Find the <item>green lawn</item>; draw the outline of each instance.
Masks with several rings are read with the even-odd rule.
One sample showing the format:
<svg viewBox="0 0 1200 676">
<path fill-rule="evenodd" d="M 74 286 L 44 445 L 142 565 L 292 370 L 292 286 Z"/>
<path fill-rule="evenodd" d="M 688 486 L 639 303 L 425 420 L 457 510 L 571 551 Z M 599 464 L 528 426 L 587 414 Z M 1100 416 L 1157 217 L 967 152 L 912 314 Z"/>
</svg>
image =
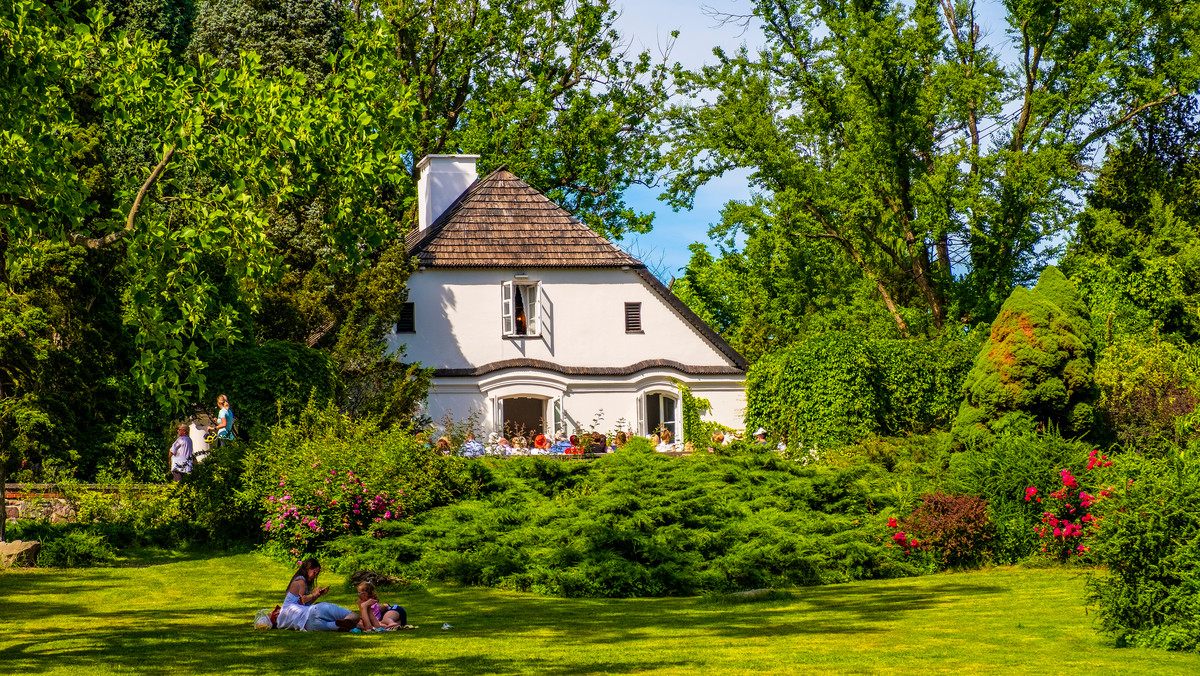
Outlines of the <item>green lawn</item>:
<svg viewBox="0 0 1200 676">
<path fill-rule="evenodd" d="M 1011 568 L 883 582 L 868 582 L 796 590 L 792 600 L 734 605 L 713 604 L 699 599 L 571 600 L 489 590 L 439 587 L 408 593 L 395 599 L 407 607 L 418 630 L 374 635 L 326 634 L 252 630 L 253 611 L 279 602 L 290 570 L 257 554 L 141 557 L 114 569 L 0 571 L 0 673 L 15 674 L 132 672 L 169 674 L 212 673 L 466 674 L 519 673 L 575 674 L 606 673 L 708 674 L 720 673 L 895 674 L 927 673 L 1074 674 L 1200 674 L 1200 655 L 1109 647 L 1095 632 L 1079 601 L 1083 580 L 1070 572 Z M 321 581 L 334 587 L 328 599 L 349 607 L 352 596 L 338 576 L 325 572 Z"/>
</svg>

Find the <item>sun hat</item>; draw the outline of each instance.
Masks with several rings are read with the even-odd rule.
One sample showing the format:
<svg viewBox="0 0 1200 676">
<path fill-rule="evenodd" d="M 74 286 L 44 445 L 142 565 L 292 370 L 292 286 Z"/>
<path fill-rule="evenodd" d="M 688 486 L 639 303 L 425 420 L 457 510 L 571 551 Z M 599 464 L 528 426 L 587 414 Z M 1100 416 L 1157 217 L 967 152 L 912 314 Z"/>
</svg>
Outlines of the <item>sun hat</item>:
<svg viewBox="0 0 1200 676">
<path fill-rule="evenodd" d="M 567 441 L 567 436 L 565 432 L 560 430 L 556 433 L 555 437 L 556 441 Z"/>
<path fill-rule="evenodd" d="M 493 432 L 489 434 L 489 444 L 496 444 L 501 439 L 498 433 Z"/>
<path fill-rule="evenodd" d="M 753 436 L 763 436 L 767 435 L 767 431 L 764 428 L 760 427 L 753 433 Z"/>
</svg>

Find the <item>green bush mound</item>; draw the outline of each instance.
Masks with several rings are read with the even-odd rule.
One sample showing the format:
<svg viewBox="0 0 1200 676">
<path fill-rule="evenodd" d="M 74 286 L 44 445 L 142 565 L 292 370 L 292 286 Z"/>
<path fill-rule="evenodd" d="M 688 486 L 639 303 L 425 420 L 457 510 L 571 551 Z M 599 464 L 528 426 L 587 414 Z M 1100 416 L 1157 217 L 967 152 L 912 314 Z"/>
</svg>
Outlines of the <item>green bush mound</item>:
<svg viewBox="0 0 1200 676">
<path fill-rule="evenodd" d="M 953 428 L 956 438 L 968 442 L 996 432 L 1029 422 L 1051 423 L 1072 434 L 1084 434 L 1091 430 L 1094 415 L 1090 402 L 1093 396 L 1092 345 L 1089 336 L 1089 315 L 1070 282 L 1055 267 L 1047 267 L 1032 290 L 1017 287 L 1005 302 L 991 328 L 990 336 L 979 352 L 961 388 L 964 395 Z"/>
<path fill-rule="evenodd" d="M 551 595 L 616 597 L 682 595 L 903 576 L 922 572 L 919 564 L 886 547 L 886 520 L 876 514 L 890 503 L 889 496 L 874 489 L 881 472 L 867 463 L 845 468 L 807 467 L 773 453 L 741 453 L 729 456 L 699 454 L 684 458 L 666 458 L 647 451 L 628 448 L 590 464 L 539 458 L 473 461 L 489 471 L 490 480 L 480 497 L 435 509 L 407 522 L 385 523 L 368 535 L 337 539 L 323 553 L 344 569 L 370 568 L 404 576 L 525 590 Z"/>
<path fill-rule="evenodd" d="M 1099 626 L 1122 644 L 1192 651 L 1200 647 L 1200 513 L 1195 509 L 1200 500 L 1200 450 L 1194 446 L 1157 459 L 1126 455 L 1117 461 L 1126 480 L 1113 488 L 1113 495 L 1100 504 L 1101 527 L 1096 541 L 1096 559 L 1107 566 L 1107 571 L 1094 574 L 1088 582 L 1089 602 L 1098 608 Z"/>
<path fill-rule="evenodd" d="M 949 424 L 960 401 L 959 390 L 982 338 L 975 333 L 960 335 L 949 333 L 936 340 L 907 340 L 868 338 L 848 332 L 823 333 L 781 351 L 765 355 L 752 366 L 747 376 L 747 429 L 764 427 L 779 439 L 788 441 L 791 446 L 828 446 L 853 442 L 876 434 L 887 435 L 922 433 Z"/>
<path fill-rule="evenodd" d="M 312 398 L 322 402 L 335 398 L 341 385 L 333 360 L 324 352 L 286 341 L 270 340 L 259 346 L 238 348 L 215 354 L 210 359 L 210 368 L 206 371 L 207 387 L 214 401 L 218 393 L 226 394 L 230 399 L 239 427 L 246 431 L 265 429 L 283 420 L 294 418 Z M 217 414 L 215 404 L 211 414 Z"/>
</svg>

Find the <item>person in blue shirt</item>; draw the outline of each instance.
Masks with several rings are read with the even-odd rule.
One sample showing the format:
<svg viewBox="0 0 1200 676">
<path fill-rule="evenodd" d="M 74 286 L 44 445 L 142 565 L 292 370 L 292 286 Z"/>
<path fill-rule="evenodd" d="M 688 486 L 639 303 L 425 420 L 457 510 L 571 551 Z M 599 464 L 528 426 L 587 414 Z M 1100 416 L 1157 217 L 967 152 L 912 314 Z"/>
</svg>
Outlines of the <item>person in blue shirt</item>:
<svg viewBox="0 0 1200 676">
<path fill-rule="evenodd" d="M 460 450 L 460 454 L 465 457 L 476 457 L 484 455 L 485 450 L 483 445 L 476 440 L 474 433 L 469 433 L 465 441 Z"/>
<path fill-rule="evenodd" d="M 217 401 L 220 411 L 216 428 L 217 444 L 219 448 L 234 439 L 234 416 L 228 399 L 225 394 L 220 394 Z"/>
<path fill-rule="evenodd" d="M 565 432 L 559 431 L 556 435 L 555 441 L 551 447 L 550 450 L 552 454 L 564 454 L 571 447 L 571 443 L 568 440 Z"/>
</svg>

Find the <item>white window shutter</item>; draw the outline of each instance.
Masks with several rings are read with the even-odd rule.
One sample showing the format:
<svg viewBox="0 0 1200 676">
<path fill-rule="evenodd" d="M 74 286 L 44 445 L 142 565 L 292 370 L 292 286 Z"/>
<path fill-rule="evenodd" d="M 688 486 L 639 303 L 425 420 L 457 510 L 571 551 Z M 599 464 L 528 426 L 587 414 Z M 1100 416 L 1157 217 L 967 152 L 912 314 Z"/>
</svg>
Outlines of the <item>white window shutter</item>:
<svg viewBox="0 0 1200 676">
<path fill-rule="evenodd" d="M 556 433 L 565 430 L 563 423 L 563 414 L 562 401 L 561 397 L 553 399 L 553 411 L 554 427 L 552 431 Z"/>
<path fill-rule="evenodd" d="M 510 336 L 514 334 L 514 318 L 513 283 L 505 280 L 502 284 L 502 332 L 504 336 Z"/>
<path fill-rule="evenodd" d="M 636 427 L 635 434 L 642 435 L 646 434 L 644 418 L 644 399 L 642 395 L 638 395 L 636 399 Z"/>
<path fill-rule="evenodd" d="M 541 335 L 540 317 L 541 313 L 540 290 L 540 283 L 535 283 L 522 288 L 527 292 L 525 298 L 525 305 L 528 318 L 528 334 L 535 336 Z"/>
</svg>

